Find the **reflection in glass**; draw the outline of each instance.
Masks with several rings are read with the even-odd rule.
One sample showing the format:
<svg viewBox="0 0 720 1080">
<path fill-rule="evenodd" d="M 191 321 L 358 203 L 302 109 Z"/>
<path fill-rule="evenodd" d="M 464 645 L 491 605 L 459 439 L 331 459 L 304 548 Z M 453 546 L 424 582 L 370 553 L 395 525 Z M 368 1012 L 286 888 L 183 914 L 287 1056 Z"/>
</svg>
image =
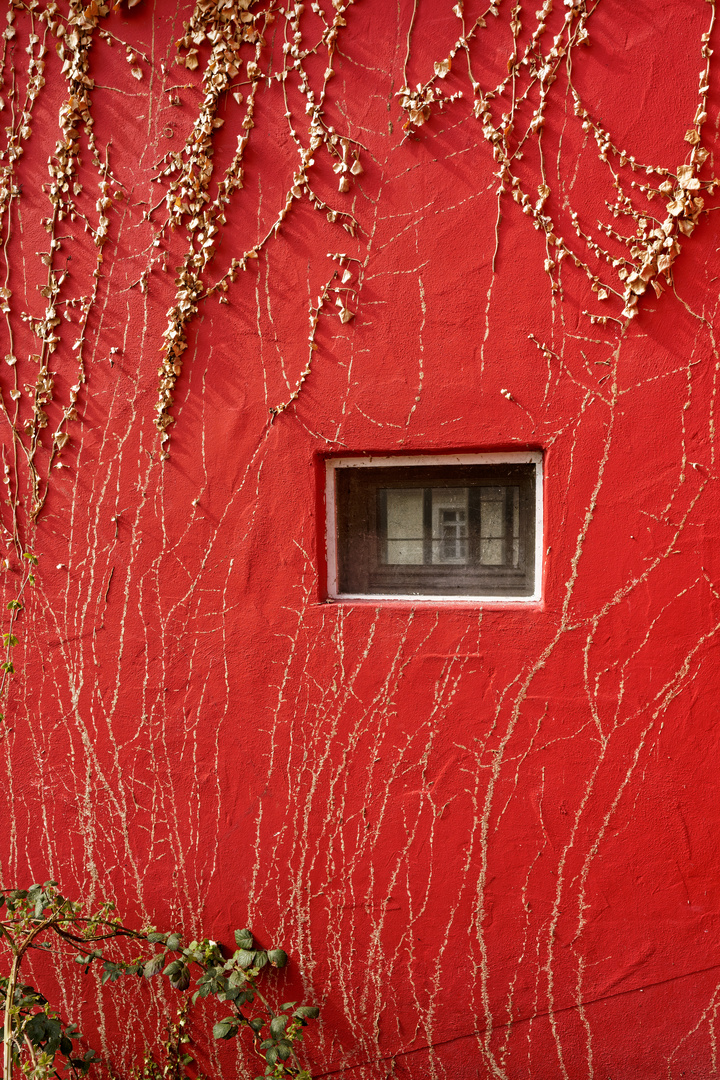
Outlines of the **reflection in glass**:
<svg viewBox="0 0 720 1080">
<path fill-rule="evenodd" d="M 512 565 L 516 568 L 519 566 L 520 558 L 520 491 L 518 487 L 513 487 L 508 490 L 512 497 L 513 517 Z"/>
<path fill-rule="evenodd" d="M 432 488 L 432 563 L 437 564 L 465 564 L 468 560 L 468 488 Z"/>
<path fill-rule="evenodd" d="M 487 486 L 481 489 L 480 536 L 480 562 L 485 565 L 500 565 L 504 563 L 505 511 L 505 493 L 508 489 L 504 487 Z"/>
<path fill-rule="evenodd" d="M 467 462 L 451 460 L 446 464 L 405 463 L 412 459 L 398 459 L 402 464 L 388 465 L 378 459 L 378 467 L 338 467 L 335 471 L 338 596 L 467 597 L 532 596 L 535 582 L 537 493 L 535 479 L 538 462 Z"/>
<path fill-rule="evenodd" d="M 381 560 L 387 565 L 467 565 L 474 563 L 490 567 L 510 566 L 517 569 L 520 564 L 520 488 L 508 485 L 483 485 L 472 489 L 466 487 L 400 488 L 380 489 L 381 504 L 384 508 L 386 524 Z"/>
<path fill-rule="evenodd" d="M 423 512 L 424 494 L 422 489 L 387 489 L 386 494 L 387 532 L 387 564 L 422 564 L 424 560 L 423 521 Z"/>
</svg>

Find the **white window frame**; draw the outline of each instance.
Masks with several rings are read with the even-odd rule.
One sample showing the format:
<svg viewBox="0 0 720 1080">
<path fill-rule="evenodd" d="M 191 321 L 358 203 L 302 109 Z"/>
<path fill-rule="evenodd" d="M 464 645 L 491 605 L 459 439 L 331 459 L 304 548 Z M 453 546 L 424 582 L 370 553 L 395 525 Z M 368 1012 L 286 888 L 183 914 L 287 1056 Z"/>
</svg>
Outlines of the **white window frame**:
<svg viewBox="0 0 720 1080">
<path fill-rule="evenodd" d="M 325 485 L 326 521 L 327 597 L 333 601 L 385 601 L 405 603 L 446 604 L 464 604 L 506 606 L 537 604 L 542 600 L 542 580 L 544 541 L 543 520 L 543 455 L 541 451 L 515 451 L 506 453 L 434 454 L 407 456 L 377 456 L 332 458 L 326 459 L 326 481 Z M 350 468 L 407 467 L 430 466 L 515 464 L 520 463 L 535 464 L 535 547 L 534 574 L 535 588 L 533 594 L 528 596 L 501 596 L 416 594 L 412 595 L 364 593 L 339 593 L 338 588 L 337 522 L 336 513 L 336 488 L 335 475 L 338 469 Z"/>
</svg>

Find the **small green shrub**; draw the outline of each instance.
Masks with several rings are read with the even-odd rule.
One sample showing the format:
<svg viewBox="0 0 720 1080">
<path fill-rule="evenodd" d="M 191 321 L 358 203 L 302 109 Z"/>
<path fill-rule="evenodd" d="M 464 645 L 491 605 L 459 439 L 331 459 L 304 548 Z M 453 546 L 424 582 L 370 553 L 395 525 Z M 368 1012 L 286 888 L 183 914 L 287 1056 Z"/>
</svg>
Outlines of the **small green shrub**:
<svg viewBox="0 0 720 1080">
<path fill-rule="evenodd" d="M 0 987 L 2 998 L 4 1080 L 11 1080 L 15 1069 L 30 1080 L 77 1078 L 86 1074 L 92 1065 L 105 1065 L 92 1048 L 82 1053 L 76 1046 L 81 1036 L 75 1024 L 66 1022 L 44 994 L 21 980 L 21 966 L 30 949 L 45 951 L 56 966 L 73 959 L 86 973 L 99 965 L 102 984 L 114 984 L 131 974 L 146 979 L 164 976 L 175 990 L 183 994 L 176 1021 L 170 1021 L 159 1064 L 149 1050 L 133 1075 L 144 1080 L 185 1080 L 187 1066 L 195 1065 L 186 1033 L 188 1012 L 199 999 L 213 997 L 226 1005 L 227 1015 L 213 1025 L 214 1039 L 230 1040 L 248 1029 L 247 1050 L 265 1061 L 264 1075 L 257 1080 L 310 1080 L 310 1074 L 301 1064 L 296 1051 L 308 1022 L 318 1017 L 318 1007 L 289 1001 L 274 1007 L 259 988 L 270 968 L 283 968 L 289 959 L 283 948 L 259 949 L 249 929 L 235 930 L 236 949 L 228 957 L 216 941 L 205 939 L 184 944 L 179 932 L 161 933 L 152 928 L 139 931 L 124 926 L 109 901 L 89 915 L 80 903 L 64 898 L 54 880 L 26 889 L 10 889 L 0 893 L 0 941 L 4 949 Z"/>
</svg>

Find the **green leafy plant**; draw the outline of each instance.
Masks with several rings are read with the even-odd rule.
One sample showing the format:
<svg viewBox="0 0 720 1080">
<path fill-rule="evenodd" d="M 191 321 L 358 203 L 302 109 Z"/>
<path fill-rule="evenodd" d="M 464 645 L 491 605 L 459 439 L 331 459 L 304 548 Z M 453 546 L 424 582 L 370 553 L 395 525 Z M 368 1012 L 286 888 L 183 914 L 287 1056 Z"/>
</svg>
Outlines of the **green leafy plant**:
<svg viewBox="0 0 720 1080">
<path fill-rule="evenodd" d="M 149 1051 L 134 1074 L 144 1080 L 182 1080 L 194 1061 L 187 1049 L 186 1023 L 189 1009 L 201 999 L 212 997 L 225 1005 L 228 1014 L 213 1025 L 214 1039 L 230 1040 L 247 1028 L 249 1035 L 248 1047 L 263 1060 L 265 1078 L 309 1080 L 310 1074 L 302 1065 L 296 1051 L 309 1021 L 318 1017 L 318 1007 L 289 1001 L 274 1007 L 258 986 L 270 968 L 283 968 L 289 959 L 283 948 L 259 949 L 249 929 L 235 930 L 236 949 L 228 957 L 219 943 L 208 938 L 183 944 L 180 933 L 161 933 L 152 928 L 139 931 L 127 928 L 115 914 L 113 903 L 106 902 L 89 915 L 81 904 L 63 897 L 54 881 L 26 889 L 9 889 L 0 895 L 0 938 L 10 968 L 0 976 L 3 1016 L 4 1080 L 11 1080 L 14 1069 L 32 1080 L 78 1078 L 103 1062 L 91 1048 L 82 1053 L 76 1045 L 82 1036 L 74 1024 L 65 1022 L 45 995 L 20 979 L 22 962 L 31 950 L 44 950 L 55 967 L 71 958 L 87 972 L 99 965 L 102 984 L 114 984 L 129 974 L 148 979 L 163 975 L 175 990 L 184 994 L 176 1021 L 168 1023 L 168 1037 L 163 1044 L 164 1064 L 159 1066 Z M 129 944 L 140 951 L 127 957 Z"/>
</svg>

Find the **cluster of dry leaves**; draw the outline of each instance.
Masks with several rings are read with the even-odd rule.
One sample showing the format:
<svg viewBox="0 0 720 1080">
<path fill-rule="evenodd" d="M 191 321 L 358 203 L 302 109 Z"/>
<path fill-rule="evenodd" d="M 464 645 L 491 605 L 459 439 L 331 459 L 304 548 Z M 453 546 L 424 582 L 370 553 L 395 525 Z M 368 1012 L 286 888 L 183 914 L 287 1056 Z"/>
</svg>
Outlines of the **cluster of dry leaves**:
<svg viewBox="0 0 720 1080">
<path fill-rule="evenodd" d="M 545 271 L 551 275 L 553 292 L 561 291 L 559 268 L 566 258 L 585 273 L 597 300 L 606 301 L 613 296 L 622 301 L 620 323 L 636 316 L 639 299 L 651 285 L 658 296 L 672 279 L 672 266 L 681 249 L 680 238 L 691 234 L 705 206 L 702 192 L 712 195 L 720 180 L 700 175 L 709 153 L 701 144 L 706 117 L 712 50 L 709 43 L 715 20 L 715 5 L 711 0 L 709 25 L 701 40 L 702 69 L 700 73 L 697 109 L 685 138 L 689 146 L 686 160 L 674 169 L 639 163 L 615 144 L 610 134 L 589 114 L 572 82 L 572 63 L 575 52 L 591 44 L 588 22 L 596 6 L 584 0 L 566 0 L 562 24 L 550 30 L 553 0 L 547 0 L 534 14 L 535 24 L 531 29 L 519 3 L 510 9 L 511 48 L 504 78 L 493 89 L 484 89 L 474 74 L 471 44 L 492 19 L 500 17 L 500 0 L 495 1 L 468 28 L 461 0 L 452 8 L 460 23 L 460 34 L 447 55 L 434 63 L 433 75 L 413 89 L 406 84 L 398 93 L 407 117 L 405 129 L 411 136 L 429 121 L 435 110 L 462 96 L 462 89 L 446 96 L 439 86 L 464 58 L 473 97 L 473 112 L 498 164 L 498 208 L 503 195 L 508 193 L 544 235 L 546 247 Z M 571 228 L 586 250 L 562 233 L 558 216 L 552 209 L 551 191 L 545 176 L 542 143 L 546 114 L 562 66 L 565 76 L 559 93 L 570 92 L 583 131 L 593 133 L 600 161 L 607 164 L 613 196 L 608 203 L 613 215 L 633 222 L 630 236 L 608 225 L 584 226 L 576 212 L 570 211 Z M 532 141 L 536 147 L 540 176 L 536 194 L 528 189 L 518 166 Z M 665 205 L 660 215 L 647 205 L 657 198 Z M 600 310 L 590 320 L 604 324 L 610 317 Z M 613 237 L 614 251 L 603 239 Z M 648 178 L 643 182 L 634 177 L 641 174 Z"/>
<path fill-rule="evenodd" d="M 312 190 L 311 174 L 319 152 L 329 152 L 339 179 L 339 192 L 349 192 L 352 178 L 362 173 L 358 149 L 348 137 L 341 137 L 324 121 L 324 105 L 337 44 L 353 0 L 333 0 L 332 20 L 318 3 L 311 4 L 312 14 L 323 22 L 322 47 L 328 52 L 321 85 L 314 90 L 303 62 L 318 49 L 317 42 L 303 33 L 303 2 L 279 10 L 273 0 L 262 5 L 256 0 L 199 0 L 178 47 L 177 63 L 193 71 L 202 66 L 203 99 L 191 133 L 181 151 L 166 155 L 158 178 L 166 184 L 165 217 L 159 226 L 158 237 L 168 229 L 185 229 L 188 249 L 176 280 L 175 302 L 168 312 L 155 421 L 164 445 L 169 439 L 175 383 L 182 372 L 182 357 L 187 347 L 187 327 L 202 300 L 213 294 L 223 303 L 229 286 L 280 230 L 295 202 L 307 197 L 312 206 L 354 235 L 357 225 L 352 215 L 332 208 Z M 209 277 L 217 245 L 227 221 L 228 206 L 243 188 L 244 157 L 256 130 L 255 115 L 258 89 L 272 80 L 282 84 L 286 97 L 286 117 L 297 152 L 297 163 L 286 198 L 268 232 L 240 256 L 213 282 Z M 226 121 L 217 114 L 228 96 L 244 113 L 235 151 L 220 181 L 215 178 L 213 138 Z M 290 399 L 271 411 L 279 413 L 296 397 L 309 372 L 319 314 L 329 297 L 327 286 L 309 312 L 309 360 Z M 286 20 L 282 67 L 271 73 L 268 28 L 278 17 Z M 305 131 L 299 132 L 300 123 L 287 105 L 286 83 L 290 80 L 305 100 Z M 339 315 L 344 322 L 354 315 L 343 303 Z"/>
<path fill-rule="evenodd" d="M 2 461 L 11 521 L 5 537 L 18 554 L 23 550 L 17 524 L 24 511 L 33 520 L 45 504 L 52 468 L 62 468 L 62 452 L 69 439 L 68 424 L 77 418 L 76 403 L 86 378 L 84 355 L 88 319 L 96 300 L 112 207 L 124 197 L 122 185 L 114 176 L 94 134 L 91 51 L 99 42 L 112 46 L 118 43 L 106 23 L 113 4 L 76 0 L 11 0 L 0 42 L 4 94 L 0 106 L 9 116 L 6 145 L 0 152 L 0 227 L 5 257 L 0 286 L 0 310 L 6 319 L 6 360 L 13 381 L 0 396 L 0 410 L 11 431 L 11 454 Z M 161 433 L 161 456 L 166 456 L 174 386 L 182 370 L 188 327 L 203 300 L 212 295 L 225 304 L 229 287 L 277 234 L 296 202 L 303 199 L 354 236 L 358 225 L 350 213 L 331 206 L 312 189 L 312 172 L 319 154 L 328 154 L 343 194 L 362 171 L 358 145 L 326 124 L 324 107 L 336 52 L 352 0 L 332 0 L 332 6 L 293 4 L 283 9 L 273 0 L 196 0 L 171 68 L 160 72 L 169 84 L 183 66 L 203 93 L 185 146 L 161 159 L 156 178 L 165 193 L 153 221 L 155 237 L 140 285 L 145 289 L 153 271 L 167 272 L 165 244 L 169 231 L 184 238 L 185 252 L 175 278 L 175 294 L 163 340 L 155 421 Z M 59 59 L 64 86 L 57 143 L 48 163 L 47 215 L 42 221 L 48 242 L 38 255 L 47 272 L 41 291 L 46 307 L 41 317 L 22 311 L 14 301 L 8 253 L 22 188 L 16 172 L 32 133 L 34 109 L 44 86 L 47 54 L 52 49 Z M 215 256 L 233 201 L 242 198 L 245 153 L 252 140 L 263 141 L 255 120 L 258 92 L 274 80 L 283 87 L 288 127 L 297 151 L 297 163 L 285 199 L 267 233 L 213 276 Z M 309 311 L 308 360 L 293 395 L 271 412 L 281 412 L 297 395 L 309 373 L 319 315 L 334 294 L 343 323 L 354 317 L 347 303 L 348 290 L 330 292 L 330 281 Z M 96 263 L 89 287 L 82 291 L 69 270 L 70 247 L 80 227 L 96 248 Z M 232 108 L 240 111 L 240 134 L 230 162 L 219 177 L 214 142 Z M 77 372 L 61 403 L 52 358 L 63 339 L 62 355 L 75 356 Z M 279 18 L 283 24 L 282 67 L 272 60 L 267 30 Z M 325 50 L 324 74 L 314 87 L 305 66 L 308 57 Z M 133 77 L 143 80 L 148 58 L 124 45 Z M 62 405 L 49 445 L 40 435 L 50 422 L 47 405 Z M 19 356 L 37 366 L 31 383 L 21 383 Z M 17 342 L 11 314 L 25 323 L 31 342 Z M 289 88 L 304 102 L 301 115 L 287 104 Z M 94 169 L 81 168 L 81 147 Z M 27 69 L 18 71 L 18 58 L 26 56 Z M 332 275 L 348 278 L 347 264 Z M 143 0 L 123 0 L 130 9 Z"/>
<path fill-rule="evenodd" d="M 12 459 L 3 462 L 7 499 L 13 510 L 10 538 L 19 550 L 17 514 L 22 491 L 21 472 L 23 468 L 30 479 L 30 517 L 35 518 L 46 500 L 50 469 L 68 440 L 67 423 L 77 418 L 75 407 L 85 376 L 83 352 L 87 322 L 101 275 L 102 252 L 109 226 L 108 209 L 122 193 L 97 145 L 90 103 L 95 80 L 90 75 L 89 55 L 99 19 L 110 10 L 107 5 L 72 3 L 64 13 L 53 0 L 42 6 L 38 0 L 13 0 L 6 17 L 7 25 L 3 35 L 2 69 L 4 74 L 2 107 L 10 113 L 6 145 L 0 152 L 0 216 L 5 254 L 1 309 L 6 321 L 5 363 L 11 368 L 13 384 L 0 399 L 0 409 L 12 433 Z M 13 295 L 8 247 L 16 219 L 13 204 L 22 194 L 16 171 L 31 136 L 35 107 L 45 83 L 46 55 L 52 48 L 58 55 L 65 84 L 64 99 L 59 112 L 59 138 L 47 165 L 49 180 L 43 189 L 48 201 L 48 216 L 41 221 L 47 235 L 47 246 L 37 254 L 47 272 L 40 290 L 46 306 L 41 316 L 33 316 L 21 310 L 16 313 L 29 329 L 35 348 L 17 348 L 11 319 Z M 69 349 L 76 355 L 77 377 L 68 391 L 41 476 L 37 461 L 41 432 L 49 423 L 46 407 L 54 398 L 55 379 L 50 358 L 60 345 L 63 323 L 71 324 L 74 339 Z M 97 248 L 97 263 L 89 293 L 78 296 L 69 290 L 67 225 L 78 222 Z M 98 180 L 94 206 L 85 198 L 80 169 L 81 140 L 91 159 Z M 16 59 L 8 57 L 8 43 L 18 44 L 18 15 L 26 21 L 22 38 L 28 58 L 25 78 L 17 78 Z M 32 384 L 19 384 L 18 355 L 27 351 L 38 372 Z"/>
</svg>

